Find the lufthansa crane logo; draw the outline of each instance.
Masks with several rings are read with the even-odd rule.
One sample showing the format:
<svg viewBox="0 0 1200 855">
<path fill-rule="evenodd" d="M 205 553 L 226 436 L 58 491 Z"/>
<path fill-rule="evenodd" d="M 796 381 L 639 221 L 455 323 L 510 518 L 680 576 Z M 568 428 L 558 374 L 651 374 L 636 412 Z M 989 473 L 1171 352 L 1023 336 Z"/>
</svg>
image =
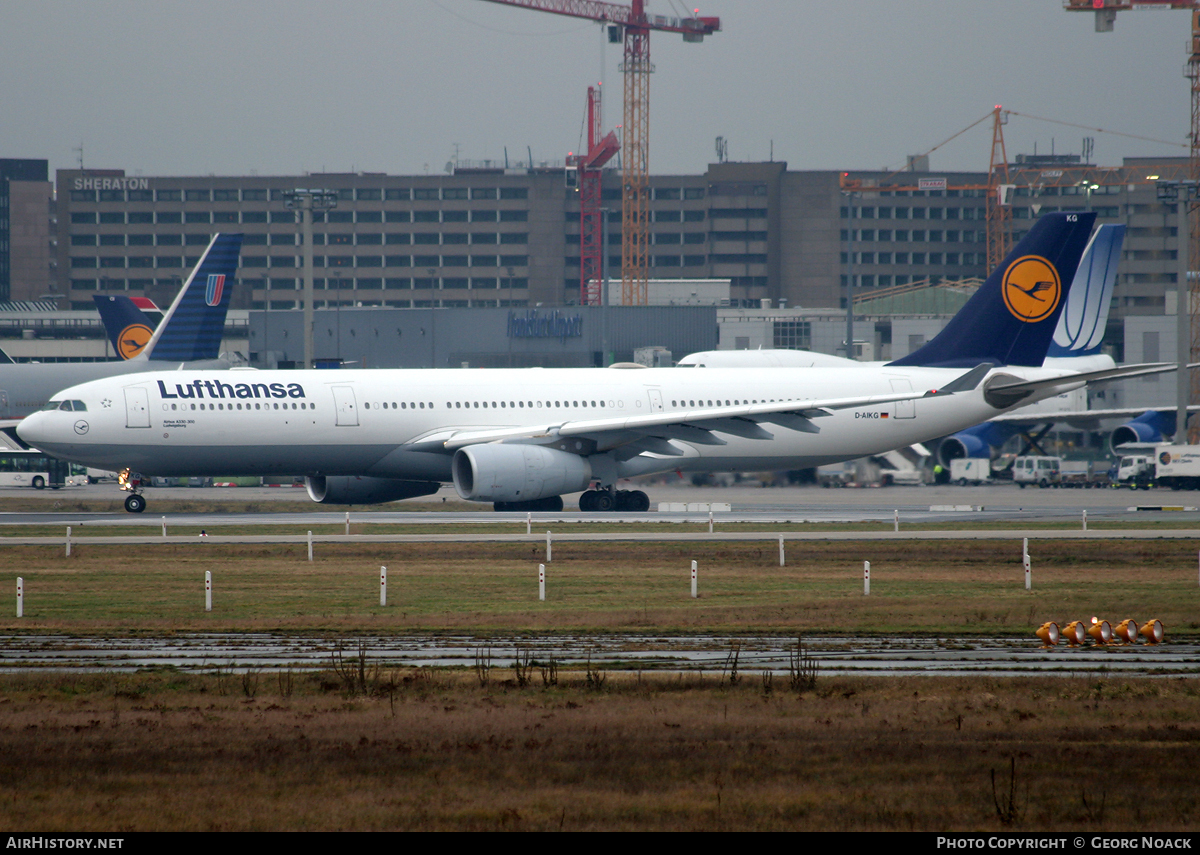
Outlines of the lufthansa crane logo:
<svg viewBox="0 0 1200 855">
<path fill-rule="evenodd" d="M 120 333 L 117 340 L 118 350 L 121 357 L 127 360 L 139 354 L 150 340 L 152 336 L 152 330 L 144 324 L 136 323 L 127 326 Z"/>
<path fill-rule="evenodd" d="M 1046 258 L 1031 255 L 1019 258 L 1010 265 L 1004 275 L 1002 291 L 1005 304 L 1012 315 L 1023 322 L 1036 323 L 1050 316 L 1058 306 L 1062 294 L 1061 283 L 1056 269 Z"/>
</svg>

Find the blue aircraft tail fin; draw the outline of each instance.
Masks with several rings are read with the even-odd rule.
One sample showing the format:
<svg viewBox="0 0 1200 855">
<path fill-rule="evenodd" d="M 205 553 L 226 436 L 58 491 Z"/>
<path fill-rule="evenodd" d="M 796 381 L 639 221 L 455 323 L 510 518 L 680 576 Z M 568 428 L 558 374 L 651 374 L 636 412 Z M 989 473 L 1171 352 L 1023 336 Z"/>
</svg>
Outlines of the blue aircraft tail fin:
<svg viewBox="0 0 1200 855">
<path fill-rule="evenodd" d="M 1097 228 L 1083 253 L 1050 346 L 1048 356 L 1055 357 L 1089 356 L 1098 353 L 1105 331 L 1126 227 L 1122 224 L 1105 224 Z"/>
<path fill-rule="evenodd" d="M 216 234 L 144 350 L 155 361 L 189 361 L 217 358 L 236 273 L 243 234 Z"/>
<path fill-rule="evenodd" d="M 110 341 L 117 355 L 126 360 L 133 358 L 141 354 L 153 335 L 154 323 L 129 297 L 122 295 L 94 295 L 93 297 Z"/>
<path fill-rule="evenodd" d="M 971 367 L 987 361 L 1000 365 L 1040 366 L 1044 360 L 1096 215 L 1091 212 L 1050 213 L 1040 218 L 967 303 L 937 336 L 913 353 L 894 361 L 892 365 Z"/>
</svg>

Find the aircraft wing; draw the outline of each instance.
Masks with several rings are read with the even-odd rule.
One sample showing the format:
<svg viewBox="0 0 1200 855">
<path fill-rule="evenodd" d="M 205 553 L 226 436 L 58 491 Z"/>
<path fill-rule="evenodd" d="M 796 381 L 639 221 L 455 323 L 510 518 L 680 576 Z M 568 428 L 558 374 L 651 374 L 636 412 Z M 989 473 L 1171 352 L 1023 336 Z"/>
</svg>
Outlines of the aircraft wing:
<svg viewBox="0 0 1200 855">
<path fill-rule="evenodd" d="M 1019 380 L 1015 382 L 998 382 L 989 386 L 988 391 L 992 393 L 1011 394 L 1030 393 L 1053 387 L 1156 374 L 1175 371 L 1177 363 L 1144 363 L 1121 366 L 1115 368 L 1061 375 L 1056 377 L 1033 380 Z"/>
<path fill-rule="evenodd" d="M 455 432 L 443 439 L 428 437 L 421 444 L 438 441 L 441 448 L 450 451 L 480 443 L 526 440 L 544 444 L 570 438 L 586 439 L 595 444 L 594 448 L 609 448 L 639 440 L 653 440 L 648 444 L 667 453 L 680 453 L 677 449 L 667 452 L 668 440 L 675 439 L 706 445 L 725 445 L 725 441 L 713 434 L 724 433 L 755 439 L 770 439 L 773 435 L 761 427 L 759 423 L 769 423 L 805 432 L 818 433 L 820 428 L 811 420 L 831 415 L 834 410 L 875 405 L 954 393 L 952 389 L 854 397 L 787 401 L 656 413 L 614 418 L 589 419 L 489 430 Z"/>
<path fill-rule="evenodd" d="M 1092 427 L 1096 423 L 1107 419 L 1137 417 L 1149 411 L 1177 413 L 1177 406 L 1144 407 L 1053 411 L 1022 415 L 1018 412 L 1010 413 L 993 417 L 990 421 L 1024 424 L 1064 423 L 1075 427 L 1086 428 Z M 1200 412 L 1200 405 L 1189 405 L 1188 409 L 1190 413 Z"/>
</svg>

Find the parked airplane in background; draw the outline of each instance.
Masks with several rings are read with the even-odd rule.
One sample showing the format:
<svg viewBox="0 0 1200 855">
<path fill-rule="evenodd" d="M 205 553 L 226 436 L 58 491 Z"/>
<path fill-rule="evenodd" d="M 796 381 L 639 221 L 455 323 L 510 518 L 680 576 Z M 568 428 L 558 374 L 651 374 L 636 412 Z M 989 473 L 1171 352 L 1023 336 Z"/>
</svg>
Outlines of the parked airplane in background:
<svg viewBox="0 0 1200 855">
<path fill-rule="evenodd" d="M 150 298 L 143 297 L 130 297 L 123 295 L 93 295 L 94 300 L 109 340 L 117 356 L 124 360 L 139 356 L 149 342 L 157 325 L 161 321 L 162 313 Z M 145 311 L 153 312 L 157 317 L 152 319 Z"/>
<path fill-rule="evenodd" d="M 241 246 L 242 234 L 216 234 L 165 316 L 138 354 L 119 362 L 73 363 L 24 363 L 0 364 L 0 430 L 16 423 L 2 424 L 35 412 L 44 406 L 55 391 L 90 380 L 150 370 L 167 362 L 182 367 L 227 368 L 228 364 L 217 359 Z"/>
<path fill-rule="evenodd" d="M 646 510 L 650 499 L 640 491 L 616 491 L 620 478 L 678 469 L 699 472 L 806 467 L 873 454 L 952 433 L 1024 402 L 1102 377 L 1171 368 L 1139 366 L 1087 374 L 1039 369 L 1095 216 L 1087 212 L 1043 216 L 944 330 L 903 365 L 859 365 L 822 369 L 705 370 L 649 369 L 465 369 L 443 370 L 157 372 L 95 381 L 65 390 L 17 429 L 23 439 L 60 457 L 101 467 L 131 470 L 127 510 L 145 510 L 138 474 L 175 475 L 305 473 L 313 500 L 354 505 L 425 495 L 451 480 L 463 499 L 494 503 L 498 510 L 561 510 L 563 494 L 582 491 L 581 510 Z M 1050 282 L 1053 287 L 1028 294 L 1033 282 Z"/>
</svg>

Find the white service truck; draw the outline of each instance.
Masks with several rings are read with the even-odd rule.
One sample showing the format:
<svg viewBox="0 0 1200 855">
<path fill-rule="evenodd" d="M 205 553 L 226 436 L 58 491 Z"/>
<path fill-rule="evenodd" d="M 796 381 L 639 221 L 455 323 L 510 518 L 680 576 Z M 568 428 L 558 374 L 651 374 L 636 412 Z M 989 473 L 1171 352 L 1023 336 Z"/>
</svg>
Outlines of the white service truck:
<svg viewBox="0 0 1200 855">
<path fill-rule="evenodd" d="M 1155 472 L 1154 477 L 1158 484 L 1176 490 L 1191 490 L 1200 489 L 1200 446 L 1190 445 L 1161 445 L 1156 447 L 1154 460 Z"/>
<path fill-rule="evenodd" d="M 962 486 L 973 484 L 978 484 L 990 482 L 992 477 L 992 472 L 990 460 L 983 458 L 960 458 L 950 461 L 950 482 Z"/>
</svg>

